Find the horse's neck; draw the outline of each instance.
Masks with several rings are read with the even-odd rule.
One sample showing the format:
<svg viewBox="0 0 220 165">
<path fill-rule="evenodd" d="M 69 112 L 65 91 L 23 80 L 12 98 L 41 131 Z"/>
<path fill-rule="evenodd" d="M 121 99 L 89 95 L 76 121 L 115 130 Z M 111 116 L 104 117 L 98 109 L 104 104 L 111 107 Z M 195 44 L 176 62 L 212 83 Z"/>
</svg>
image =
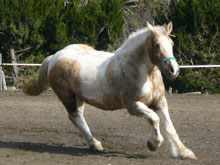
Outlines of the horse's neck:
<svg viewBox="0 0 220 165">
<path fill-rule="evenodd" d="M 130 36 L 128 40 L 115 52 L 116 56 L 120 56 L 121 59 L 122 57 L 124 61 L 130 61 L 128 60 L 137 61 L 140 57 L 142 51 L 143 53 L 144 49 L 144 45 L 146 40 L 147 34 L 147 32 L 143 32 L 143 35 L 142 33 L 138 34 L 134 34 Z"/>
<path fill-rule="evenodd" d="M 127 68 L 132 68 L 136 70 L 138 69 L 145 68 L 146 68 L 145 73 L 146 71 L 145 75 L 147 75 L 149 71 L 153 70 L 155 67 L 156 66 L 152 63 L 150 58 L 149 53 L 151 53 L 149 49 L 146 45 L 146 41 L 150 34 L 145 30 L 142 31 L 137 34 L 134 34 L 134 36 L 128 39 L 123 46 L 116 51 L 114 56 L 115 60 L 119 65 L 119 66 Z M 141 71 L 143 74 L 143 69 Z"/>
</svg>

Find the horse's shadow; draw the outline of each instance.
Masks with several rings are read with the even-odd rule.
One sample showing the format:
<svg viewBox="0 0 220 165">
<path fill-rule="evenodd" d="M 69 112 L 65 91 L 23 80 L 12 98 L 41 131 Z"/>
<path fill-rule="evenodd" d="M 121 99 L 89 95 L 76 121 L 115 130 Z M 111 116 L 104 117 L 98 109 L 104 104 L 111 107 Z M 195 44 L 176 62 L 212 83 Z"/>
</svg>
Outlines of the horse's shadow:
<svg viewBox="0 0 220 165">
<path fill-rule="evenodd" d="M 41 153 L 60 154 L 75 156 L 95 155 L 100 155 L 106 157 L 113 157 L 122 156 L 128 158 L 145 159 L 150 157 L 149 155 L 133 154 L 124 153 L 120 152 L 105 152 L 107 151 L 101 152 L 97 152 L 88 148 L 84 148 L 70 147 L 65 146 L 57 144 L 58 145 L 51 145 L 44 143 L 23 142 L 10 142 L 0 141 L 0 150 L 1 148 L 14 149 L 19 149 L 21 150 L 34 152 Z"/>
</svg>

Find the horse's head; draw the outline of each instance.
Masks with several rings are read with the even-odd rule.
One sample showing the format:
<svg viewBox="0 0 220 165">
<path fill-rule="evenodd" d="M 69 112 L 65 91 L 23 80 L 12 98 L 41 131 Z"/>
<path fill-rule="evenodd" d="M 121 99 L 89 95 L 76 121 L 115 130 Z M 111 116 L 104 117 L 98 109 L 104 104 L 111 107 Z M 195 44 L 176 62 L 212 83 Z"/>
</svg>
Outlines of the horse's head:
<svg viewBox="0 0 220 165">
<path fill-rule="evenodd" d="M 153 26 L 148 23 L 147 24 L 148 29 L 151 33 L 151 49 L 150 58 L 153 64 L 157 65 L 160 69 L 167 77 L 171 79 L 175 79 L 179 74 L 179 66 L 176 60 L 173 55 L 173 46 L 174 44 L 172 40 L 169 36 L 172 30 L 172 22 L 169 23 L 169 24 L 162 26 Z"/>
</svg>

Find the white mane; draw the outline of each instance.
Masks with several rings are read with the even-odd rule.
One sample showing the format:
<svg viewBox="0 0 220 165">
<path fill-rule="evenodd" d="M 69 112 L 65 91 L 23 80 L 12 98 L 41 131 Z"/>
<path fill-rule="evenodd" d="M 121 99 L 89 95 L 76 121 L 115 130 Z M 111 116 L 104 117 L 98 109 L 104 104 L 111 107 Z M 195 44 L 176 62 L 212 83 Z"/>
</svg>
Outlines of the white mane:
<svg viewBox="0 0 220 165">
<path fill-rule="evenodd" d="M 128 38 L 120 48 L 119 48 L 115 51 L 115 55 L 120 54 L 125 54 L 125 55 L 129 53 L 127 52 L 131 53 L 139 46 L 140 46 L 145 43 L 148 33 L 148 28 L 146 27 L 141 29 L 140 29 L 135 32 L 131 33 Z M 164 27 L 165 26 L 154 26 L 154 28 L 163 32 L 166 33 L 166 31 Z"/>
<path fill-rule="evenodd" d="M 130 34 L 128 38 L 120 48 L 115 51 L 115 55 L 119 54 L 123 54 L 128 52 L 132 52 L 137 46 L 142 44 L 146 40 L 148 29 L 146 28 L 144 28 L 139 30 Z"/>
<path fill-rule="evenodd" d="M 141 43 L 146 39 L 147 35 L 146 37 L 148 30 L 148 28 L 146 27 L 141 29 L 140 29 L 135 32 L 131 33 L 128 38 L 125 42 L 123 46 L 122 47 L 126 45 L 128 45 L 136 43 L 137 46 L 139 42 L 140 43 Z M 154 28 L 163 32 L 166 33 L 166 31 L 164 27 L 165 26 L 154 26 Z"/>
</svg>

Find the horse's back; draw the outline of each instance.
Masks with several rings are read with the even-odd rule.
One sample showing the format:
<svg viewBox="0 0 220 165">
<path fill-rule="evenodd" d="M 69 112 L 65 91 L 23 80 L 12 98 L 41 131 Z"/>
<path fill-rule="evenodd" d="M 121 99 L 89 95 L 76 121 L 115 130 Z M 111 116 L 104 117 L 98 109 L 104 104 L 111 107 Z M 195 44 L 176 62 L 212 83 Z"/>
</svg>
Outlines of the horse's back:
<svg viewBox="0 0 220 165">
<path fill-rule="evenodd" d="M 104 66 L 108 59 L 112 57 L 115 54 L 101 51 L 98 51 L 89 46 L 81 44 L 74 44 L 66 47 L 56 53 L 50 60 L 48 70 L 48 76 L 52 68 L 59 66 L 59 68 L 62 67 L 62 70 L 66 70 L 66 71 L 71 69 L 73 73 L 74 71 L 74 67 L 67 67 L 73 65 L 73 63 L 78 66 L 79 69 L 80 67 L 80 72 L 83 76 L 84 75 L 88 73 L 88 70 L 91 73 L 96 73 L 100 71 L 103 71 Z M 90 74 L 90 80 L 93 76 L 98 74 Z"/>
<path fill-rule="evenodd" d="M 65 59 L 69 60 L 70 61 L 78 61 L 79 63 L 83 63 L 84 65 L 88 64 L 92 64 L 91 63 L 95 65 L 95 64 L 100 65 L 104 62 L 109 58 L 113 56 L 115 54 L 111 53 L 102 51 L 98 51 L 91 47 L 86 45 L 80 44 L 74 44 L 70 45 L 57 52 L 50 61 L 50 67 L 48 68 L 52 68 L 53 65 L 60 60 Z"/>
</svg>

